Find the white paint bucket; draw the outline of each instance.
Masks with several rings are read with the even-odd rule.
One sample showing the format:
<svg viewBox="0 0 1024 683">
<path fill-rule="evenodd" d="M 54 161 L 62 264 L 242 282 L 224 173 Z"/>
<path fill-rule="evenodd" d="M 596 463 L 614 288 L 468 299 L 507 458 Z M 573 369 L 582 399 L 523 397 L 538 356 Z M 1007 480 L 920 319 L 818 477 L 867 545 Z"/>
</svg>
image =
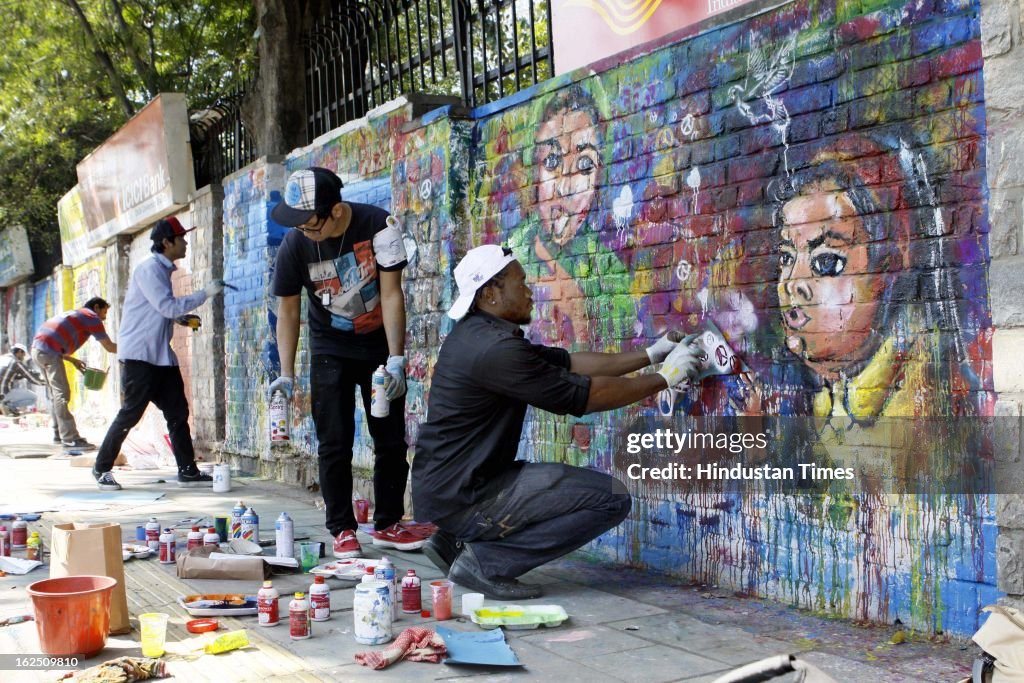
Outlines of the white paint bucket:
<svg viewBox="0 0 1024 683">
<path fill-rule="evenodd" d="M 226 463 L 222 463 L 214 465 L 213 470 L 213 492 L 220 493 L 231 492 L 231 478 L 230 465 Z"/>
</svg>

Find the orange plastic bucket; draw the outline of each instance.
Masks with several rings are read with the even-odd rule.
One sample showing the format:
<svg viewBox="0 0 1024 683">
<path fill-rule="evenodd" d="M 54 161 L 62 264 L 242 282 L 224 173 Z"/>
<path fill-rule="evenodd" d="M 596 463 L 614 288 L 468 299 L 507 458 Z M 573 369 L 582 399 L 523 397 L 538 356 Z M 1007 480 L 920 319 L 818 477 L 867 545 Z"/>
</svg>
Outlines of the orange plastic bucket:
<svg viewBox="0 0 1024 683">
<path fill-rule="evenodd" d="M 78 655 L 86 659 L 97 654 L 105 647 L 109 626 L 111 593 L 117 582 L 112 578 L 103 576 L 69 576 L 38 581 L 28 586 L 27 591 L 31 597 L 35 613 L 35 620 L 42 652 L 53 655 Z"/>
</svg>

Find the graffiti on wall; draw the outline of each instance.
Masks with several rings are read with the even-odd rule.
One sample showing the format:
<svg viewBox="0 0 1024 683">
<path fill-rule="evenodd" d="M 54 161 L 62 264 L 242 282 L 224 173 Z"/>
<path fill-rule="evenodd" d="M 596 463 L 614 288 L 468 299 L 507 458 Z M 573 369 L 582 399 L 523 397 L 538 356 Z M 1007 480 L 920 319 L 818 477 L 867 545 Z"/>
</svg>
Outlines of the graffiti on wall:
<svg viewBox="0 0 1024 683">
<path fill-rule="evenodd" d="M 993 409 L 990 314 L 986 290 L 987 241 L 977 5 L 920 10 L 920 5 L 895 2 L 868 16 L 806 0 L 569 84 L 480 122 L 473 171 L 475 242 L 503 242 L 512 247 L 533 282 L 535 309 L 530 338 L 575 349 L 636 349 L 670 328 L 692 332 L 713 321 L 751 369 L 745 375 L 716 378 L 636 407 L 576 420 L 530 412 L 524 457 L 617 467 L 617 432 L 641 415 L 662 413 L 679 419 L 736 417 L 815 418 L 814 427 L 787 437 L 792 445 L 845 465 L 855 443 L 885 457 L 894 432 L 890 418 L 991 416 Z M 994 531 L 984 523 L 993 502 L 986 495 L 923 497 L 882 491 L 850 497 L 844 504 L 796 496 L 727 492 L 674 495 L 633 482 L 640 503 L 612 551 L 617 559 L 863 619 L 890 621 L 897 616 L 926 629 L 974 630 L 977 605 L 994 595 Z M 967 436 L 916 433 L 919 473 L 927 476 L 971 443 Z M 855 463 L 861 472 L 888 471 L 893 464 L 861 459 Z M 961 536 L 920 530 L 948 528 L 952 518 Z"/>
</svg>

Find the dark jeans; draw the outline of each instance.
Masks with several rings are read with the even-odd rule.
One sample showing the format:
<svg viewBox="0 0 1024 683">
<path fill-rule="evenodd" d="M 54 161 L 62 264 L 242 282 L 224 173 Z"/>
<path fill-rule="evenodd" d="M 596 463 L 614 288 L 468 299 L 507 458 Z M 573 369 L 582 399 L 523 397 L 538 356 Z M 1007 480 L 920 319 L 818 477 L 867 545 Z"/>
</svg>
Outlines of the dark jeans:
<svg viewBox="0 0 1024 683">
<path fill-rule="evenodd" d="M 526 463 L 512 482 L 494 497 L 476 504 L 465 511 L 438 521 L 439 527 L 453 534 L 462 542 L 471 543 L 474 553 L 486 576 L 514 578 L 580 547 L 617 525 L 627 516 L 631 508 L 631 498 L 620 481 L 602 472 L 556 463 Z"/>
<path fill-rule="evenodd" d="M 371 374 L 383 361 L 377 362 L 318 355 L 312 358 L 310 374 L 312 413 L 319 443 L 319 481 L 326 508 L 326 527 L 334 537 L 342 531 L 357 529 L 352 503 L 352 462 L 355 431 L 355 387 L 359 386 L 369 432 L 373 440 L 375 456 L 373 476 L 375 509 L 374 524 L 378 531 L 400 521 L 404 513 L 404 494 L 409 469 L 405 436 L 405 395 L 390 402 L 389 417 L 377 418 L 370 415 Z"/>
<path fill-rule="evenodd" d="M 102 473 L 110 470 L 129 431 L 140 421 L 150 401 L 160 409 L 165 418 L 173 452 L 179 471 L 193 470 L 195 466 L 194 448 L 188 423 L 189 410 L 179 366 L 159 366 L 136 360 L 120 361 L 121 381 L 121 408 L 110 426 L 97 454 L 95 470 Z"/>
</svg>

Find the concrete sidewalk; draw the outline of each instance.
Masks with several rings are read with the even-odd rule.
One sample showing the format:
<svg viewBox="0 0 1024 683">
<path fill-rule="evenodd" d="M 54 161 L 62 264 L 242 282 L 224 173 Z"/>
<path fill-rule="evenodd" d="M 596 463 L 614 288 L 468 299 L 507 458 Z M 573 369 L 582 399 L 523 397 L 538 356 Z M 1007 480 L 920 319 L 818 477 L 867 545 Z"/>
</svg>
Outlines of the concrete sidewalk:
<svg viewBox="0 0 1024 683">
<path fill-rule="evenodd" d="M 977 649 L 971 642 L 909 636 L 903 644 L 891 645 L 892 629 L 864 627 L 738 596 L 715 587 L 683 585 L 671 579 L 570 558 L 531 573 L 526 580 L 545 584 L 546 596 L 533 603 L 562 605 L 571 618 L 558 628 L 506 632 L 506 638 L 524 666 L 519 669 L 402 662 L 377 672 L 355 664 L 353 654 L 368 649 L 352 640 L 351 585 L 331 581 L 333 615 L 329 622 L 315 623 L 312 640 L 290 641 L 286 622 L 275 628 L 258 628 L 255 617 L 221 619 L 223 629 L 246 628 L 253 647 L 216 656 L 184 654 L 196 641 L 182 626 L 189 617 L 174 601 L 178 595 L 200 592 L 257 592 L 258 582 L 177 580 L 172 566 L 161 565 L 154 559 L 128 561 L 125 568 L 133 633 L 109 638 L 107 648 L 87 666 L 123 655 L 140 655 L 136 615 L 152 610 L 170 613 L 169 641 L 168 668 L 179 681 L 373 681 L 445 680 L 479 675 L 489 680 L 600 681 L 708 681 L 743 664 L 774 655 L 794 652 L 843 683 L 859 681 L 937 683 L 965 678 Z M 273 538 L 273 520 L 284 509 L 295 519 L 297 537 L 327 541 L 318 496 L 283 484 L 235 477 L 230 494 L 214 494 L 208 489 L 178 489 L 171 471 L 115 471 L 125 491 L 104 494 L 96 504 L 60 497 L 66 494 L 98 493 L 88 469 L 71 467 L 54 449 L 52 458 L 12 458 L 7 455 L 49 452 L 49 430 L 0 429 L 0 508 L 53 509 L 55 502 L 66 507 L 29 526 L 48 538 L 52 523 L 113 521 L 121 523 L 126 541 L 152 515 L 167 526 L 189 517 L 228 515 L 235 501 L 242 499 L 260 514 L 263 539 Z M 45 565 L 25 576 L 0 577 L 0 618 L 32 612 L 25 586 L 48 576 Z M 40 651 L 34 623 L 0 627 L 0 653 L 31 653 Z M 441 575 L 421 553 L 387 552 L 401 574 L 414 567 L 425 585 Z M 309 575 L 289 574 L 273 578 L 281 596 L 309 588 Z M 56 672 L 1 672 L 3 681 L 56 680 Z M 410 626 L 434 627 L 437 621 L 404 614 L 394 632 Z M 465 619 L 442 622 L 454 630 L 475 631 L 479 628 Z M 141 493 L 164 494 L 156 502 L 139 503 L 126 500 Z M 360 534 L 366 556 L 380 557 L 367 535 Z M 85 433 L 95 443 L 103 434 Z M 454 603 L 457 612 L 461 589 L 457 588 Z"/>
</svg>

